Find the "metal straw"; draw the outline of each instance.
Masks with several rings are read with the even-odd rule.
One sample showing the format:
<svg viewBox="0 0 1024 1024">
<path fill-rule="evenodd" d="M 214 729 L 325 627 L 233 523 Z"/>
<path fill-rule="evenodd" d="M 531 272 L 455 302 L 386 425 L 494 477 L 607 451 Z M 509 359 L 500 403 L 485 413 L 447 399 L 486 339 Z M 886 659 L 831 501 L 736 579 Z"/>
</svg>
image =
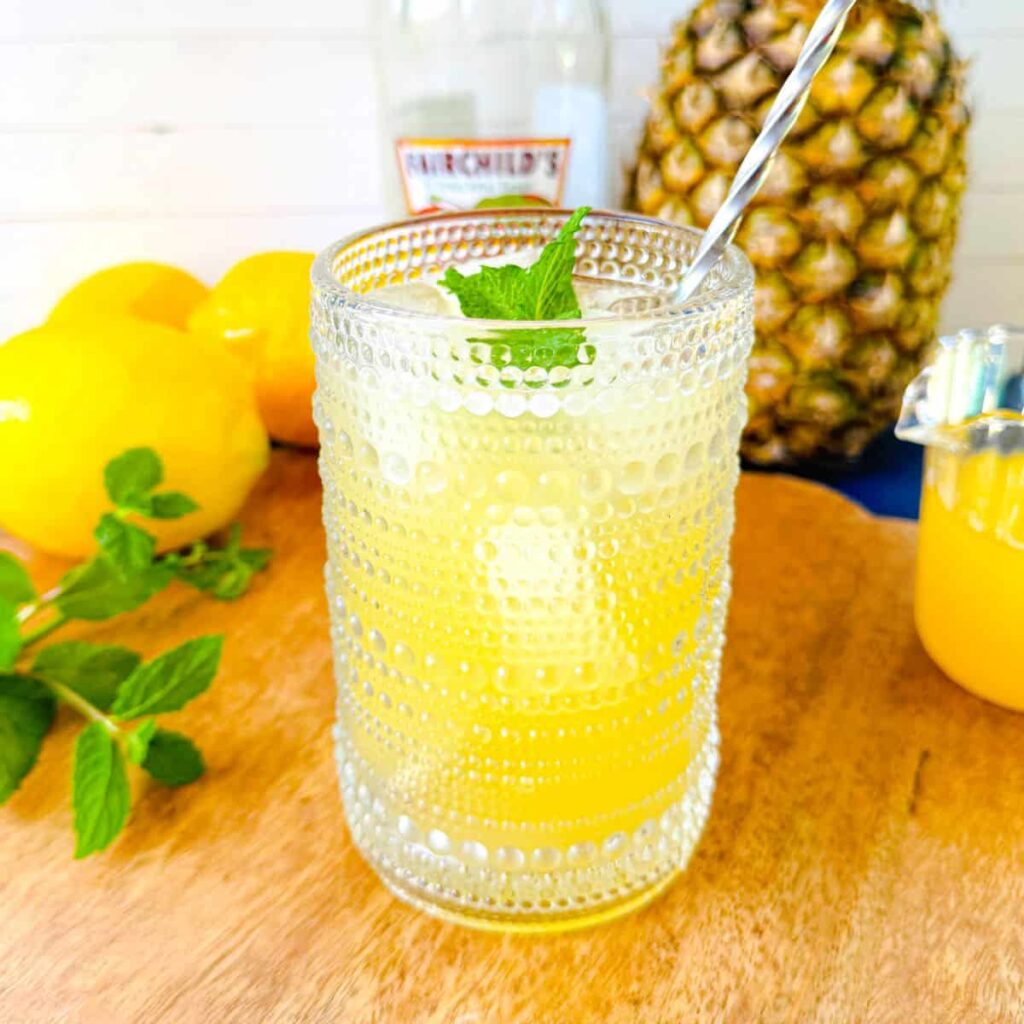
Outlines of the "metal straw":
<svg viewBox="0 0 1024 1024">
<path fill-rule="evenodd" d="M 813 79 L 831 54 L 843 30 L 846 17 L 856 0 L 828 0 L 809 32 L 794 68 L 784 83 L 770 109 L 762 129 L 738 169 L 727 196 L 704 234 L 694 259 L 685 273 L 673 298 L 673 304 L 683 303 L 692 296 L 721 257 L 736 231 L 739 219 L 767 176 L 776 153 L 801 112 Z"/>
</svg>

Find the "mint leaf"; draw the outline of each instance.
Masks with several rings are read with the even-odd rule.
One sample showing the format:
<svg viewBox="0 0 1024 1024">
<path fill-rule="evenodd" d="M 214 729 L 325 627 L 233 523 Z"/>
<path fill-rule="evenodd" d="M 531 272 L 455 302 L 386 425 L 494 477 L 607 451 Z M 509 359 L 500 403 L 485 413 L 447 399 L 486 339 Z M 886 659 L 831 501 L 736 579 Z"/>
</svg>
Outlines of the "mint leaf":
<svg viewBox="0 0 1024 1024">
<path fill-rule="evenodd" d="M 77 641 L 52 644 L 40 651 L 33 664 L 33 671 L 47 679 L 51 679 L 68 687 L 102 710 L 108 710 L 113 701 L 120 683 L 136 669 L 141 660 L 138 654 L 124 647 L 93 644 Z"/>
<path fill-rule="evenodd" d="M 103 515 L 94 532 L 95 537 L 101 549 L 122 578 L 130 578 L 151 565 L 155 551 L 156 540 L 153 535 L 140 528 L 125 522 L 110 512 Z"/>
<path fill-rule="evenodd" d="M 186 736 L 173 731 L 157 729 L 149 744 L 148 751 L 142 766 L 156 781 L 168 786 L 181 786 L 193 782 L 203 774 L 205 767 L 201 753 Z"/>
<path fill-rule="evenodd" d="M 580 307 L 572 285 L 572 277 L 575 261 L 575 236 L 591 207 L 579 207 L 560 230 L 556 238 L 545 246 L 536 262 L 528 268 L 510 264 L 498 267 L 483 267 L 473 275 L 464 275 L 452 266 L 439 283 L 458 297 L 461 311 L 468 317 L 514 320 L 574 319 L 580 317 Z"/>
<path fill-rule="evenodd" d="M 181 492 L 168 491 L 155 494 L 140 494 L 131 496 L 118 506 L 120 513 L 133 512 L 145 517 L 155 519 L 177 519 L 197 510 L 199 506 L 193 499 Z"/>
<path fill-rule="evenodd" d="M 180 580 L 221 600 L 233 600 L 241 596 L 248 588 L 255 573 L 263 569 L 269 560 L 270 552 L 266 549 L 247 549 L 230 556 L 214 552 L 207 560 L 195 565 L 176 563 L 175 572 Z"/>
<path fill-rule="evenodd" d="M 0 551 L 0 598 L 5 598 L 16 606 L 33 601 L 36 596 L 36 591 L 28 574 L 23 565 L 9 553 Z"/>
<path fill-rule="evenodd" d="M 52 723 L 55 712 L 55 702 L 43 685 L 37 681 L 24 676 L 9 675 L 0 677 L 0 804 L 4 803 L 15 791 L 36 762 L 44 738 Z"/>
<path fill-rule="evenodd" d="M 122 719 L 130 719 L 177 710 L 206 690 L 216 674 L 224 639 L 220 636 L 207 636 L 188 641 L 136 669 L 121 685 L 111 710 L 112 714 Z"/>
<path fill-rule="evenodd" d="M 583 219 L 590 211 L 591 207 L 581 207 L 574 212 L 553 241 L 545 246 L 538 261 L 526 272 L 530 284 L 533 315 L 528 319 L 575 319 L 580 317 L 581 311 L 572 283 L 572 277 L 575 264 L 575 234 L 579 231 Z"/>
<path fill-rule="evenodd" d="M 449 268 L 439 284 L 457 296 L 461 311 L 468 317 L 509 320 L 579 319 L 581 312 L 572 282 L 575 259 L 575 236 L 591 207 L 580 207 L 571 215 L 554 240 L 546 245 L 537 261 L 528 268 L 511 265 L 483 267 L 475 274 L 463 275 L 453 267 Z M 506 361 L 524 370 L 535 365 L 549 370 L 556 365 L 573 366 L 578 364 L 578 349 L 584 340 L 584 331 L 578 328 L 561 330 L 549 328 L 501 331 L 487 339 L 476 339 L 487 343 L 509 345 L 510 353 Z"/>
<path fill-rule="evenodd" d="M 172 553 L 163 559 L 180 580 L 221 600 L 232 600 L 238 598 L 248 589 L 253 575 L 265 568 L 271 557 L 270 549 L 241 548 L 241 526 L 236 523 L 232 525 L 227 545 L 219 550 L 207 548 L 205 544 L 199 543 L 186 555 Z"/>
<path fill-rule="evenodd" d="M 22 641 L 16 605 L 5 597 L 0 597 L 0 672 L 12 667 L 22 647 Z"/>
<path fill-rule="evenodd" d="M 108 462 L 104 471 L 104 482 L 107 493 L 114 505 L 136 511 L 135 504 L 146 497 L 163 479 L 163 467 L 160 459 L 154 450 L 145 446 L 127 450 L 121 455 Z"/>
<path fill-rule="evenodd" d="M 130 762 L 136 765 L 142 765 L 147 757 L 149 746 L 157 728 L 155 719 L 147 718 L 133 731 L 127 736 L 127 757 Z"/>
<path fill-rule="evenodd" d="M 527 282 L 528 271 L 519 266 L 510 264 L 497 267 L 484 266 L 472 275 L 464 275 L 454 267 L 449 267 L 439 283 L 458 298 L 461 311 L 465 316 L 484 319 L 518 320 L 535 319 L 526 313 L 531 308 Z"/>
<path fill-rule="evenodd" d="M 229 563 L 224 561 L 215 567 L 221 570 L 213 581 L 205 581 L 204 585 L 200 585 L 196 580 L 193 584 L 220 600 L 234 600 L 241 596 L 248 588 L 253 572 L 243 561 Z"/>
<path fill-rule="evenodd" d="M 535 330 L 522 329 L 497 332 L 488 340 L 491 345 L 502 344 L 508 349 L 495 349 L 494 365 L 511 365 L 523 370 L 536 366 L 548 370 L 556 366 L 573 367 L 580 364 L 580 351 L 586 340 L 584 330 L 577 328 L 550 328 Z M 526 386 L 536 386 L 528 381 Z"/>
<path fill-rule="evenodd" d="M 268 565 L 272 554 L 272 550 L 268 548 L 252 548 L 248 549 L 243 549 L 238 552 L 238 559 L 254 572 L 261 571 Z"/>
<path fill-rule="evenodd" d="M 188 496 L 180 492 L 169 491 L 152 495 L 149 500 L 147 515 L 155 519 L 174 519 L 181 518 L 197 510 L 200 506 Z"/>
<path fill-rule="evenodd" d="M 73 569 L 62 579 L 59 593 L 54 602 L 58 609 L 65 617 L 93 621 L 101 621 L 136 608 L 168 585 L 174 574 L 169 567 L 155 563 L 130 578 L 124 578 L 106 558 L 97 558 Z"/>
<path fill-rule="evenodd" d="M 81 858 L 106 848 L 123 828 L 130 809 L 130 792 L 121 751 L 101 722 L 93 722 L 82 731 L 75 744 L 72 792 L 76 838 L 75 858 Z"/>
</svg>

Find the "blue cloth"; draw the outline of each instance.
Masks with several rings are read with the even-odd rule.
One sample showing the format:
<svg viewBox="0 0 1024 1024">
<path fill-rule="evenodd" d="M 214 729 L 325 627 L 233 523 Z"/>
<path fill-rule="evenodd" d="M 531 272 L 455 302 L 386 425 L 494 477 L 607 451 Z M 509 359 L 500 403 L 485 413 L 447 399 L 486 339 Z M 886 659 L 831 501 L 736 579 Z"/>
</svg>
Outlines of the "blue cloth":
<svg viewBox="0 0 1024 1024">
<path fill-rule="evenodd" d="M 800 476 L 820 482 L 843 493 L 875 514 L 910 519 L 918 519 L 924 448 L 918 445 L 900 441 L 890 432 L 874 442 L 860 463 L 853 466 L 830 470 L 812 468 L 799 472 Z"/>
</svg>

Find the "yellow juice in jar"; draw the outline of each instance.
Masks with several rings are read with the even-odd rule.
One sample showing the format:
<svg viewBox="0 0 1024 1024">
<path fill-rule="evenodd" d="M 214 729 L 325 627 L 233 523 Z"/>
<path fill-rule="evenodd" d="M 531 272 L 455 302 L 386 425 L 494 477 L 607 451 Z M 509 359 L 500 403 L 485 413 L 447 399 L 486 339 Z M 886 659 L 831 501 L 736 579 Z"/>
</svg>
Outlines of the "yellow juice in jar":
<svg viewBox="0 0 1024 1024">
<path fill-rule="evenodd" d="M 979 696 L 1012 709 L 1024 710 L 1024 674 L 1021 661 L 1024 637 L 1024 451 L 1007 454 L 991 449 L 965 455 L 935 447 L 928 450 L 922 500 L 915 608 L 919 634 L 930 655 L 951 678 Z"/>
</svg>

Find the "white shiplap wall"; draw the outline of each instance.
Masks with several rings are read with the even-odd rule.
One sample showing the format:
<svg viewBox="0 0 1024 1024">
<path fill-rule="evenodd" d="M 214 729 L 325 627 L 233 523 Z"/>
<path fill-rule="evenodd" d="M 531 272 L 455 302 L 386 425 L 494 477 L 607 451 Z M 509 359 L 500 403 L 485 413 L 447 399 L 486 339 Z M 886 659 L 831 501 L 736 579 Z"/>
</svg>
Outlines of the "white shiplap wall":
<svg viewBox="0 0 1024 1024">
<path fill-rule="evenodd" d="M 80 276 L 118 260 L 149 258 L 179 263 L 212 282 L 235 258 L 267 248 L 319 248 L 338 235 L 381 218 L 381 193 L 371 35 L 372 0 L 0 0 L 0 338 L 41 319 L 57 295 Z M 944 316 L 946 328 L 1002 320 L 1024 322 L 1024 0 L 943 0 L 942 6 L 962 52 L 973 57 L 972 88 L 976 108 L 972 184 L 963 225 L 957 276 Z M 629 162 L 644 114 L 643 90 L 657 79 L 659 45 L 673 20 L 687 10 L 691 0 L 609 0 L 613 29 L 613 123 L 620 167 Z"/>
</svg>

